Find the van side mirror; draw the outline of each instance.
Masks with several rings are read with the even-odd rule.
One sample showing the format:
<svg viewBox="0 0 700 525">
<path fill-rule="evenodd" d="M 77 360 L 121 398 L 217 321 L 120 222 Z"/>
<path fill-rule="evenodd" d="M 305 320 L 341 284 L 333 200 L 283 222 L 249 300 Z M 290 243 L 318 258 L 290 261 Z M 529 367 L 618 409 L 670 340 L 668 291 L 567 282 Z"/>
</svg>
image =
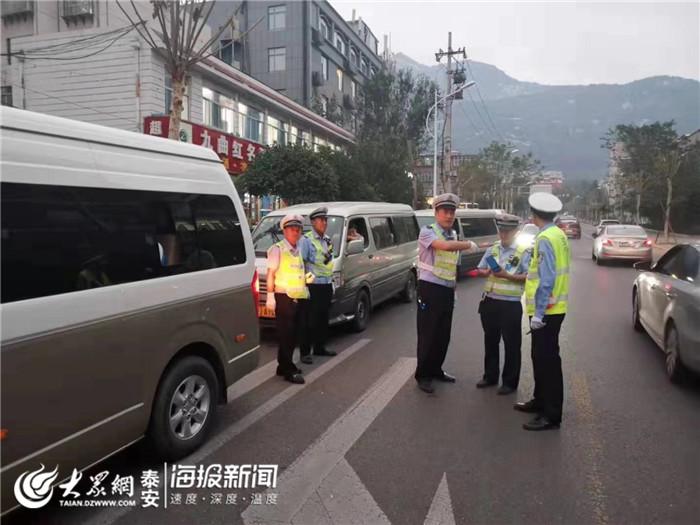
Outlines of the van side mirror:
<svg viewBox="0 0 700 525">
<path fill-rule="evenodd" d="M 593 238 L 597 238 L 598 237 L 598 233 L 597 232 L 593 232 L 592 235 Z"/>
<path fill-rule="evenodd" d="M 360 240 L 353 240 L 348 242 L 346 249 L 346 255 L 350 256 L 351 255 L 361 254 L 364 250 L 364 241 Z"/>
<path fill-rule="evenodd" d="M 638 271 L 640 272 L 645 271 L 649 271 L 652 269 L 652 265 L 651 261 L 641 261 L 634 263 L 633 267 Z"/>
</svg>

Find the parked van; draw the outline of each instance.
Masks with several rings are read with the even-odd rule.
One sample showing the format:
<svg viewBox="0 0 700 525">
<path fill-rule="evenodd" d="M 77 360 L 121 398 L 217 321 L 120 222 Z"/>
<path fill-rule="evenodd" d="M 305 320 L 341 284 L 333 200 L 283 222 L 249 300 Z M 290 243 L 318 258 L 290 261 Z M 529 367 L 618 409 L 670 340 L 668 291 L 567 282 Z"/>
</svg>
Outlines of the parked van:
<svg viewBox="0 0 700 525">
<path fill-rule="evenodd" d="M 362 331 L 367 325 L 372 307 L 397 295 L 407 302 L 415 301 L 416 294 L 416 272 L 418 227 L 413 209 L 409 205 L 368 202 L 333 202 L 298 205 L 274 211 L 264 217 L 252 233 L 261 288 L 259 312 L 263 324 L 270 323 L 274 317 L 274 312 L 265 308 L 266 292 L 265 284 L 266 266 L 266 256 L 268 248 L 284 238 L 279 223 L 284 215 L 294 213 L 305 217 L 304 232 L 312 230 L 308 220 L 309 213 L 320 206 L 328 207 L 328 225 L 326 234 L 331 238 L 334 254 L 333 278 L 334 290 L 330 316 L 331 324 L 351 322 L 355 330 Z"/>
<path fill-rule="evenodd" d="M 242 206 L 231 179 L 215 153 L 206 148 L 5 107 L 0 109 L 2 227 L 1 264 L 2 337 L 1 342 L 2 512 L 17 507 L 13 485 L 22 473 L 57 469 L 55 484 L 109 456 L 147 435 L 156 453 L 169 460 L 185 456 L 202 444 L 214 423 L 216 404 L 226 402 L 228 386 L 258 366 L 257 285 L 253 246 Z"/>
<path fill-rule="evenodd" d="M 486 250 L 492 246 L 498 239 L 498 231 L 496 225 L 496 218 L 506 214 L 502 210 L 484 209 L 460 209 L 456 209 L 456 215 L 453 227 L 457 233 L 458 240 L 470 240 L 476 243 L 478 247 L 477 251 L 472 250 L 461 252 L 458 270 L 458 276 L 476 268 Z M 435 223 L 434 209 L 415 211 L 420 228 Z"/>
</svg>

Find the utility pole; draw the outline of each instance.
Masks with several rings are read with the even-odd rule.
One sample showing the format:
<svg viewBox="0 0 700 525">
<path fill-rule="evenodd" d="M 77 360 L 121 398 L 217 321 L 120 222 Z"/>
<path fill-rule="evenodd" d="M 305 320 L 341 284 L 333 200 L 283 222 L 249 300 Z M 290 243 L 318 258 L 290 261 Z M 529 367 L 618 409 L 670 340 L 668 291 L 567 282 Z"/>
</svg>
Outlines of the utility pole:
<svg viewBox="0 0 700 525">
<path fill-rule="evenodd" d="M 452 146 L 452 102 L 455 97 L 448 97 L 445 102 L 445 118 L 443 144 L 443 150 L 441 176 L 444 179 L 445 162 L 447 162 L 447 183 L 443 190 L 444 191 L 452 192 L 453 174 L 451 158 Z M 461 55 L 466 60 L 466 51 L 464 47 L 454 50 L 452 48 L 452 33 L 448 32 L 448 47 L 446 52 L 441 49 L 435 54 L 437 63 L 440 62 L 443 57 L 447 55 L 447 74 L 446 93 L 451 93 L 453 89 L 454 78 L 453 80 L 452 59 L 453 55 Z"/>
</svg>

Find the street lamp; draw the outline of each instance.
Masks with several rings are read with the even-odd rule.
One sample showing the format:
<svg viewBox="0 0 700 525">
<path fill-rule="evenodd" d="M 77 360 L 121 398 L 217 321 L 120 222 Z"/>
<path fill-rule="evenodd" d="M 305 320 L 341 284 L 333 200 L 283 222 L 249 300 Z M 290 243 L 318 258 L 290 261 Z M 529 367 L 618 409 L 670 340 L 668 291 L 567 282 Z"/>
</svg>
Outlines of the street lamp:
<svg viewBox="0 0 700 525">
<path fill-rule="evenodd" d="M 460 92 L 476 84 L 476 81 L 470 81 L 461 85 L 451 92 L 438 100 L 438 96 L 437 89 L 435 89 L 435 101 L 429 110 L 426 116 L 426 121 L 425 126 L 429 134 L 429 129 L 428 124 L 430 116 L 433 110 L 436 110 L 438 104 Z M 433 131 L 434 145 L 433 172 L 433 196 L 437 195 L 437 118 L 437 110 L 434 120 L 434 133 Z"/>
</svg>

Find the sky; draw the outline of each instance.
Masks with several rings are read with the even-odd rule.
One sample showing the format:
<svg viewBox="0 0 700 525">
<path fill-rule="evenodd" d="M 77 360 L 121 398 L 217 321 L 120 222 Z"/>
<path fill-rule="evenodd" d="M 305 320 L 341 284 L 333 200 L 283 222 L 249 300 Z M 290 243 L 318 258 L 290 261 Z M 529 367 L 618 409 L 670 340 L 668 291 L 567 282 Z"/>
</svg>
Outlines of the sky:
<svg viewBox="0 0 700 525">
<path fill-rule="evenodd" d="M 494 65 L 516 79 L 554 85 L 567 84 L 624 83 L 655 75 L 671 75 L 700 80 L 700 0 L 681 2 L 651 1 L 629 1 L 607 2 L 592 0 L 535 2 L 522 0 L 480 2 L 468 0 L 450 2 L 440 1 L 373 0 L 331 0 L 332 5 L 347 20 L 351 19 L 353 10 L 366 22 L 382 44 L 384 34 L 390 34 L 392 52 L 401 52 L 422 63 L 432 65 L 436 63 L 434 53 L 447 47 L 448 32 L 452 30 L 453 48 L 466 47 L 469 59 Z"/>
</svg>

